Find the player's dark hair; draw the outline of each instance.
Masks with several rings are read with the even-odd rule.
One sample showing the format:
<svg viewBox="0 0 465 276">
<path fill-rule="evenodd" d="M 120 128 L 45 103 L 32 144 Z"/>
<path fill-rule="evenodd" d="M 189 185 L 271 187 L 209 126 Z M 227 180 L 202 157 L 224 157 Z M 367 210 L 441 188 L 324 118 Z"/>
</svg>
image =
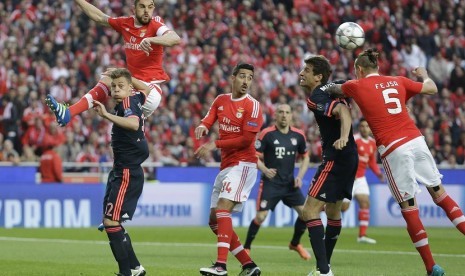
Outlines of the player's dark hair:
<svg viewBox="0 0 465 276">
<path fill-rule="evenodd" d="M 232 75 L 236 77 L 240 69 L 242 69 L 251 70 L 254 74 L 254 66 L 250 64 L 244 63 L 239 63 L 233 68 Z"/>
<path fill-rule="evenodd" d="M 360 53 L 355 62 L 355 66 L 361 66 L 362 68 L 366 68 L 377 69 L 378 67 L 378 58 L 380 54 L 376 48 L 372 48 L 364 51 L 365 52 Z"/>
<path fill-rule="evenodd" d="M 318 56 L 309 57 L 304 60 L 306 64 L 312 65 L 313 69 L 313 74 L 316 75 L 321 74 L 322 78 L 321 82 L 322 84 L 326 84 L 327 83 L 332 72 L 331 66 L 329 62 L 325 57 L 321 55 L 316 55 Z"/>
<path fill-rule="evenodd" d="M 130 72 L 126 69 L 124 68 L 120 68 L 111 72 L 110 77 L 113 80 L 118 78 L 123 77 L 131 84 L 132 82 L 132 76 Z"/>
<path fill-rule="evenodd" d="M 136 7 L 140 1 L 141 0 L 135 0 L 134 3 L 134 7 Z M 152 1 L 155 6 L 155 0 L 152 0 Z"/>
</svg>

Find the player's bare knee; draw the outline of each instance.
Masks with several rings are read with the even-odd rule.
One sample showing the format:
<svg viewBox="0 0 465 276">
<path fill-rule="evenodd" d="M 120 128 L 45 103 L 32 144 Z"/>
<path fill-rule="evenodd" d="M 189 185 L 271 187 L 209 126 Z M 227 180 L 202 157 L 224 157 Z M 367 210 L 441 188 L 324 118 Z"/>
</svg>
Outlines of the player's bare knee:
<svg viewBox="0 0 465 276">
<path fill-rule="evenodd" d="M 350 203 L 346 203 L 344 202 L 341 207 L 341 212 L 344 212 L 348 210 L 350 206 Z"/>
<path fill-rule="evenodd" d="M 256 223 L 260 224 L 263 223 L 263 222 L 266 218 L 268 214 L 268 211 L 259 211 L 261 212 L 257 212 L 255 219 Z"/>
<path fill-rule="evenodd" d="M 117 226 L 120 225 L 120 222 L 112 220 L 105 218 L 103 221 L 104 226 L 107 227 Z"/>
</svg>

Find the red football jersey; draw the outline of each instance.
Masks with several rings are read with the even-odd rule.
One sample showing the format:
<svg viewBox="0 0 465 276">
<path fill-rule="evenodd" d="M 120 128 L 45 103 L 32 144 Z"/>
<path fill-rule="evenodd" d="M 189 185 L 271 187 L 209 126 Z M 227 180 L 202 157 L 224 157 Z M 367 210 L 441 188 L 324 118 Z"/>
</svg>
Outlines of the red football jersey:
<svg viewBox="0 0 465 276">
<path fill-rule="evenodd" d="M 232 93 L 219 95 L 213 102 L 206 116 L 202 119 L 202 123 L 209 129 L 217 120 L 219 125 L 219 140 L 226 140 L 241 137 L 245 131 L 256 133 L 260 131 L 263 121 L 262 111 L 259 102 L 249 95 L 238 99 L 232 99 Z M 248 147 L 241 149 L 221 149 L 221 169 L 237 165 L 240 161 L 256 163 L 257 159 L 254 143 L 251 143 Z"/>
<path fill-rule="evenodd" d="M 163 20 L 157 16 L 152 18 L 148 25 L 135 26 L 135 16 L 130 17 L 123 17 L 109 18 L 108 22 L 112 28 L 122 35 L 124 40 L 124 46 L 126 57 L 127 68 L 134 77 L 145 82 L 150 82 L 156 80 L 169 80 L 169 77 L 164 70 L 162 65 L 163 55 L 163 46 L 155 44 L 150 45 L 153 49 L 148 57 L 140 48 L 140 43 L 144 38 L 149 37 L 161 36 L 170 29 L 163 23 Z"/>
<path fill-rule="evenodd" d="M 367 166 L 369 166 L 372 171 L 378 176 L 380 176 L 381 172 L 379 167 L 376 162 L 377 149 L 375 140 L 369 136 L 368 139 L 363 138 L 360 134 L 355 134 L 354 138 L 357 145 L 357 149 L 359 157 L 359 161 L 357 170 L 356 174 L 356 178 L 365 176 Z"/>
<path fill-rule="evenodd" d="M 342 85 L 342 89 L 345 95 L 353 98 L 359 107 L 367 121 L 374 136 L 378 146 L 384 145 L 386 148 L 385 156 L 399 146 L 421 135 L 421 133 L 409 115 L 405 104 L 408 99 L 421 92 L 423 83 L 413 81 L 407 78 L 399 76 L 381 76 L 377 74 L 373 74 L 363 79 L 347 81 Z"/>
</svg>

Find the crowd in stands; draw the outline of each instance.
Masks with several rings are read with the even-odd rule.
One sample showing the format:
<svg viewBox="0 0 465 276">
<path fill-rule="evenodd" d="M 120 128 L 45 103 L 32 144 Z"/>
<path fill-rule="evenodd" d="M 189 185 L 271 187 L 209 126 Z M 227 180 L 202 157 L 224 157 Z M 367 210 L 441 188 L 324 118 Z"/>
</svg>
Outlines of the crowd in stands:
<svg viewBox="0 0 465 276">
<path fill-rule="evenodd" d="M 295 126 L 304 130 L 307 136 L 311 162 L 321 162 L 319 132 L 312 113 L 307 110 L 305 92 L 298 85 L 298 75 L 305 57 L 320 54 L 326 56 L 334 67 L 333 79 L 354 78 L 353 69 L 354 58 L 362 49 L 353 52 L 343 50 L 334 43 L 334 33 L 340 23 L 350 21 L 359 23 L 367 33 L 364 48 L 376 47 L 381 51 L 380 70 L 382 74 L 410 76 L 410 71 L 417 66 L 427 66 L 431 78 L 440 86 L 437 96 L 417 96 L 408 102 L 411 115 L 423 133 L 438 164 L 454 167 L 465 163 L 465 26 L 465 0 L 446 1 L 426 0 L 419 1 L 407 0 L 380 1 L 368 0 L 231 0 L 227 1 L 171 0 L 157 2 L 155 13 L 182 37 L 182 44 L 165 50 L 164 66 L 172 80 L 163 85 L 163 105 L 146 121 L 145 128 L 150 147 L 150 161 L 159 162 L 165 165 L 205 165 L 192 154 L 202 141 L 194 139 L 194 131 L 216 95 L 230 92 L 228 79 L 233 66 L 239 62 L 247 62 L 256 65 L 255 79 L 251 94 L 261 102 L 265 116 L 265 127 L 272 123 L 276 103 L 290 103 L 293 108 Z M 111 151 L 109 146 L 111 126 L 92 110 L 74 118 L 65 128 L 58 127 L 53 116 L 44 104 L 45 94 L 50 93 L 61 102 L 74 103 L 95 85 L 103 71 L 109 67 L 125 67 L 125 59 L 122 39 L 113 29 L 96 25 L 70 0 L 5 0 L 0 3 L 0 160 L 17 163 L 23 161 L 37 161 L 42 152 L 51 147 L 58 151 L 64 161 L 76 162 L 91 161 L 111 161 Z M 133 0 L 90 1 L 110 16 L 131 15 Z M 355 105 L 352 109 L 355 127 L 361 115 Z M 219 161 L 219 153 L 213 153 L 209 161 Z M 213 130 L 207 140 L 218 135 Z"/>
</svg>

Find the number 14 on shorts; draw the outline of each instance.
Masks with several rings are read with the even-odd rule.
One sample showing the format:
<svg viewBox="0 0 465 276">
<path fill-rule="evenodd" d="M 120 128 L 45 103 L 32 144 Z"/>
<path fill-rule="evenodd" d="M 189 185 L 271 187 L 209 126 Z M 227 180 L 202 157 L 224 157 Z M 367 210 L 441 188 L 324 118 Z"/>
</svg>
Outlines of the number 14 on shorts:
<svg viewBox="0 0 465 276">
<path fill-rule="evenodd" d="M 230 182 L 225 182 L 227 181 L 223 182 L 223 187 L 222 185 L 221 193 L 225 192 L 226 191 L 227 193 L 231 193 L 231 189 L 232 190 L 230 183 L 231 184 Z"/>
</svg>

